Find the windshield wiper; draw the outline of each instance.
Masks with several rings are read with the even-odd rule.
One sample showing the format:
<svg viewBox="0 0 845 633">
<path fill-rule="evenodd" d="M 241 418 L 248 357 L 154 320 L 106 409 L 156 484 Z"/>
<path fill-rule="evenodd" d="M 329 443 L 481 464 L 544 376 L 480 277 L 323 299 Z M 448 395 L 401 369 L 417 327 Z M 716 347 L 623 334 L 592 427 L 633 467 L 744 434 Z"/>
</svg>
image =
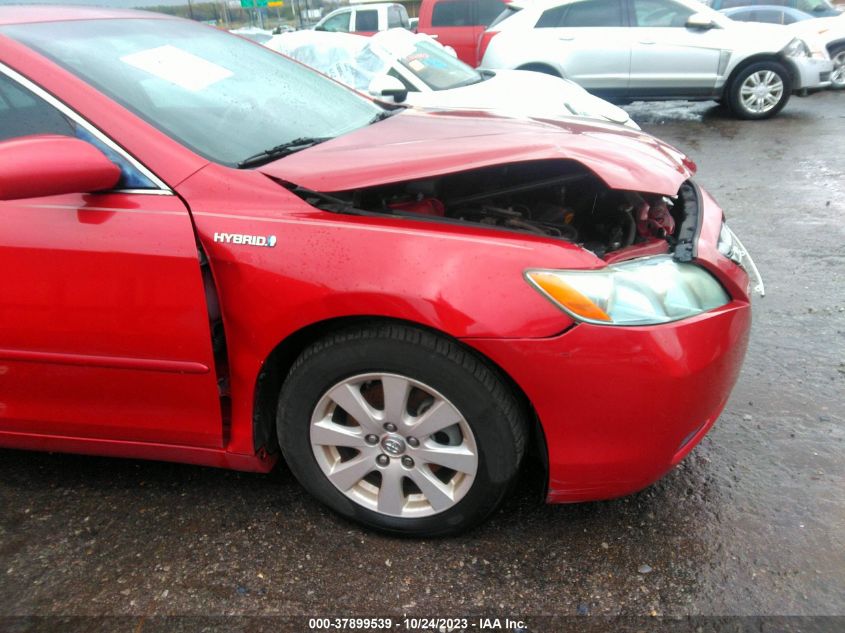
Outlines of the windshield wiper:
<svg viewBox="0 0 845 633">
<path fill-rule="evenodd" d="M 238 168 L 246 168 L 260 165 L 283 157 L 293 153 L 332 139 L 333 137 L 301 137 L 259 152 L 244 159 L 237 164 Z"/>
</svg>

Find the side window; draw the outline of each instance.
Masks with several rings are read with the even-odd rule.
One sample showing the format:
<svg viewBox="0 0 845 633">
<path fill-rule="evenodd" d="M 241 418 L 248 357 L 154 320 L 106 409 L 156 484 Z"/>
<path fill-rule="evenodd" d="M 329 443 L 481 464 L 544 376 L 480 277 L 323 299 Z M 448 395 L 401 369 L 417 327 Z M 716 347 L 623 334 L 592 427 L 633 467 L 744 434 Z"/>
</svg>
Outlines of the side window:
<svg viewBox="0 0 845 633">
<path fill-rule="evenodd" d="M 635 26 L 642 27 L 666 27 L 683 28 L 694 11 L 682 5 L 677 4 L 669 0 L 633 0 Z"/>
<path fill-rule="evenodd" d="M 749 0 L 723 0 L 718 8 L 721 9 L 725 9 L 737 7 L 741 7 L 749 5 L 754 4 L 753 2 L 749 2 Z"/>
<path fill-rule="evenodd" d="M 732 20 L 737 21 L 747 21 L 745 22 L 755 21 L 757 13 L 757 11 L 753 9 L 743 9 L 730 14 L 728 17 Z"/>
<path fill-rule="evenodd" d="M 402 13 L 399 9 L 399 7 L 387 7 L 387 28 L 392 29 L 400 29 L 405 27 L 406 25 L 402 24 Z"/>
<path fill-rule="evenodd" d="M 376 10 L 356 10 L 356 24 L 355 31 L 360 32 L 373 32 L 379 30 L 378 11 Z"/>
<path fill-rule="evenodd" d="M 432 16 L 432 27 L 465 26 L 471 26 L 473 22 L 472 15 L 472 6 L 470 0 L 449 0 L 442 2 L 435 4 Z"/>
<path fill-rule="evenodd" d="M 567 27 L 622 27 L 624 23 L 621 0 L 588 0 L 567 5 L 567 9 L 560 26 Z"/>
<path fill-rule="evenodd" d="M 329 32 L 349 32 L 349 25 L 351 12 L 345 12 L 329 18 L 322 26 L 322 29 Z"/>
<path fill-rule="evenodd" d="M 786 14 L 782 11 L 771 9 L 760 9 L 754 11 L 754 16 L 753 21 L 775 24 L 782 24 L 789 23 L 784 20 Z"/>
<path fill-rule="evenodd" d="M 546 10 L 542 13 L 536 25 L 537 28 L 554 28 L 561 25 L 566 8 L 566 5 Z"/>
<path fill-rule="evenodd" d="M 54 134 L 79 138 L 95 146 L 120 168 L 122 176 L 117 189 L 155 189 L 155 185 L 123 157 L 101 141 L 86 129 L 67 117 L 54 107 L 13 80 L 0 73 L 0 142 L 25 136 L 45 134 Z"/>
<path fill-rule="evenodd" d="M 75 136 L 76 125 L 47 103 L 8 78 L 0 75 L 0 141 L 31 135 L 42 134 L 55 134 L 67 136 Z"/>
<path fill-rule="evenodd" d="M 483 26 L 488 26 L 503 12 L 506 6 L 505 3 L 500 0 L 478 0 L 477 9 L 477 15 L 476 24 Z"/>
</svg>

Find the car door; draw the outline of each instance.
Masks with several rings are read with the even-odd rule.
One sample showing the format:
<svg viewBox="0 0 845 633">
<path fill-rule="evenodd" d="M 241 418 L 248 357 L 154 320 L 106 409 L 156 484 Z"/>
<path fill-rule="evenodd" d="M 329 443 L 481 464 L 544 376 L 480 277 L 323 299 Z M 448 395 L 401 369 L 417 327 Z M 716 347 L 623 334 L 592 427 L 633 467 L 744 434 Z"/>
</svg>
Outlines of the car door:
<svg viewBox="0 0 845 633">
<path fill-rule="evenodd" d="M 696 11 L 671 0 L 629 0 L 633 31 L 630 88 L 633 94 L 661 96 L 688 95 L 693 96 L 710 94 L 714 88 L 718 75 L 724 33 L 719 28 L 705 29 L 686 28 L 687 19 Z"/>
<path fill-rule="evenodd" d="M 476 13 L 474 0 L 436 0 L 432 8 L 431 23 L 430 27 L 425 29 L 425 33 L 436 37 L 441 44 L 453 47 L 459 59 L 473 66 L 477 66 L 476 52 L 478 39 L 483 28 L 476 24 Z"/>
<path fill-rule="evenodd" d="M 584 0 L 554 7 L 543 12 L 536 25 L 544 37 L 552 38 L 548 49 L 554 51 L 567 77 L 587 89 L 612 90 L 624 90 L 627 86 L 630 67 L 630 32 L 626 25 L 623 0 Z"/>
<path fill-rule="evenodd" d="M 0 68 L 0 142 L 32 135 L 55 134 L 73 136 L 94 144 L 122 170 L 118 190 L 0 201 L 0 433 L 215 447 L 223 446 L 223 427 L 202 273 L 191 218 L 183 202 L 153 175 L 76 114 L 26 80 Z"/>
<path fill-rule="evenodd" d="M 330 17 L 318 27 L 318 30 L 329 32 L 339 32 L 346 33 L 350 31 L 350 19 L 352 15 L 352 11 L 344 11 Z"/>
</svg>

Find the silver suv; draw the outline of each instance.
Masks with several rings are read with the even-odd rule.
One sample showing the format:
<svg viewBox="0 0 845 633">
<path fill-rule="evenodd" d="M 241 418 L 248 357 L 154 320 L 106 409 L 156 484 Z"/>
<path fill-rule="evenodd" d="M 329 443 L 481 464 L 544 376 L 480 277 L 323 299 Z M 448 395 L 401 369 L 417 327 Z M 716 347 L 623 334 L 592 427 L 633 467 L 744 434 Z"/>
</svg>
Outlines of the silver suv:
<svg viewBox="0 0 845 633">
<path fill-rule="evenodd" d="M 740 118 L 759 119 L 771 117 L 782 109 L 793 93 L 805 94 L 829 86 L 832 63 L 826 50 L 815 50 L 780 26 L 735 22 L 694 0 L 539 0 L 523 5 L 514 2 L 492 24 L 479 42 L 483 55 L 481 67 L 491 69 L 528 69 L 566 77 L 601 96 L 616 101 L 682 99 L 714 99 L 722 101 Z"/>
</svg>

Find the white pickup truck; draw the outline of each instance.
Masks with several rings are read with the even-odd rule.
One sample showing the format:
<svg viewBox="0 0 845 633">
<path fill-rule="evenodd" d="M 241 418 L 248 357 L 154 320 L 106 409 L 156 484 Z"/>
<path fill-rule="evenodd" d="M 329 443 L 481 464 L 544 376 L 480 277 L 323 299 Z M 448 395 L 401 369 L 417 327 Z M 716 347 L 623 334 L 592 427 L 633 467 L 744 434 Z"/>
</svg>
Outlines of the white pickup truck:
<svg viewBox="0 0 845 633">
<path fill-rule="evenodd" d="M 396 3 L 359 3 L 340 8 L 326 15 L 313 28 L 318 31 L 357 33 L 361 35 L 370 35 L 393 28 L 401 28 L 410 29 L 409 17 L 404 6 Z"/>
</svg>

